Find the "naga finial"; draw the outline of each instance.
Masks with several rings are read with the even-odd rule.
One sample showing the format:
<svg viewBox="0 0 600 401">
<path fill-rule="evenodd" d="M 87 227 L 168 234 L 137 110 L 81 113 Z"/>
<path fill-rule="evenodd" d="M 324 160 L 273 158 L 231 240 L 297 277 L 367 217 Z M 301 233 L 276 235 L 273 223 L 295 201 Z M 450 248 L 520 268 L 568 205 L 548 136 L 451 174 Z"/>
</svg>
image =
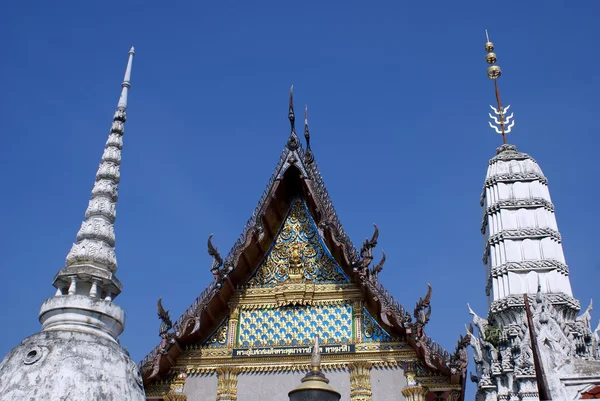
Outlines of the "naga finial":
<svg viewBox="0 0 600 401">
<path fill-rule="evenodd" d="M 305 155 L 305 162 L 306 164 L 310 164 L 315 161 L 314 160 L 314 156 L 311 149 L 310 144 L 310 136 L 308 122 L 308 108 L 306 104 L 305 106 L 304 117 L 304 134 L 306 142 L 307 147 Z"/>
<path fill-rule="evenodd" d="M 213 257 L 213 262 L 211 268 L 211 272 L 216 273 L 214 272 L 218 272 L 219 268 L 223 265 L 223 260 L 217 248 L 214 247 L 211 240 L 213 236 L 212 232 L 208 238 L 207 244 L 208 248 L 208 254 Z"/>
<path fill-rule="evenodd" d="M 374 278 L 377 278 L 378 275 L 382 270 L 386 260 L 386 255 L 383 249 L 382 250 L 382 258 L 378 264 L 372 268 L 371 273 Z"/>
<path fill-rule="evenodd" d="M 291 126 L 291 131 L 290 136 L 288 140 L 287 146 L 289 150 L 293 151 L 297 149 L 299 145 L 299 141 L 295 131 L 295 117 L 293 101 L 293 84 L 290 88 L 289 97 L 289 103 L 288 118 L 290 122 Z"/>
<path fill-rule="evenodd" d="M 356 268 L 357 272 L 359 269 L 361 274 L 366 276 L 368 267 L 373 259 L 373 249 L 377 244 L 379 233 L 377 225 L 373 222 L 374 228 L 374 232 L 371 239 L 366 239 L 363 243 L 361 248 L 360 253 L 361 260 L 357 263 Z"/>
<path fill-rule="evenodd" d="M 157 304 L 158 314 L 159 319 L 161 320 L 161 324 L 159 330 L 159 335 L 164 338 L 168 332 L 173 326 L 169 315 L 169 311 L 165 311 L 165 310 L 162 304 L 162 297 L 160 297 Z"/>
<path fill-rule="evenodd" d="M 417 325 L 421 327 L 425 326 L 428 322 L 430 317 L 431 312 L 431 308 L 430 303 L 432 293 L 432 289 L 431 285 L 427 282 L 428 290 L 424 298 L 420 298 L 415 308 L 414 312 L 414 316 L 416 320 Z"/>
<path fill-rule="evenodd" d="M 289 107 L 288 118 L 291 124 L 291 128 L 294 132 L 295 128 L 295 118 L 293 100 L 293 85 L 291 85 L 289 93 Z"/>
</svg>

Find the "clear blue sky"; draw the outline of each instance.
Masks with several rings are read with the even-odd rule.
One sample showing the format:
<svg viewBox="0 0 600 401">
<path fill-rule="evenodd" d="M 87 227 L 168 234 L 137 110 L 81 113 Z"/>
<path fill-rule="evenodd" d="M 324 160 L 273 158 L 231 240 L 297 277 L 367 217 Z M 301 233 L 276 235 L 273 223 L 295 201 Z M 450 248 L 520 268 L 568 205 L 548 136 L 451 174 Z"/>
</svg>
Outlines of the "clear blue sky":
<svg viewBox="0 0 600 401">
<path fill-rule="evenodd" d="M 433 287 L 433 315 L 426 331 L 450 350 L 469 319 L 467 301 L 483 316 L 487 308 L 480 228 L 482 212 L 478 203 L 488 161 L 502 140 L 487 125 L 489 106 L 493 101 L 493 85 L 485 76 L 484 27 L 489 29 L 504 74 L 499 82 L 504 102 L 512 105 L 517 124 L 509 141 L 535 157 L 548 177 L 575 294 L 586 307 L 600 279 L 598 248 L 599 215 L 597 102 L 600 90 L 597 19 L 600 9 L 598 1 L 499 2 L 494 10 L 491 2 L 316 2 L 155 2 L 143 1 L 93 2 L 4 2 L 0 11 L 2 147 L 0 151 L 2 228 L 0 232 L 1 270 L 4 276 L 0 300 L 3 305 L 0 356 L 40 328 L 37 318 L 40 304 L 55 292 L 50 281 L 63 262 L 81 222 L 119 93 L 129 46 L 136 45 L 116 227 L 119 273 L 125 291 L 116 301 L 127 311 L 127 327 L 120 340 L 137 362 L 159 342 L 155 302 L 160 295 L 176 319 L 212 279 L 205 241 L 211 231 L 221 250 L 228 250 L 240 233 L 264 189 L 288 135 L 287 92 L 294 83 L 297 112 L 308 103 L 313 149 L 343 224 L 357 247 L 372 230 L 372 221 L 380 225 L 380 247 L 386 250 L 388 261 L 380 278 L 393 295 L 411 310 L 429 281 Z"/>
</svg>

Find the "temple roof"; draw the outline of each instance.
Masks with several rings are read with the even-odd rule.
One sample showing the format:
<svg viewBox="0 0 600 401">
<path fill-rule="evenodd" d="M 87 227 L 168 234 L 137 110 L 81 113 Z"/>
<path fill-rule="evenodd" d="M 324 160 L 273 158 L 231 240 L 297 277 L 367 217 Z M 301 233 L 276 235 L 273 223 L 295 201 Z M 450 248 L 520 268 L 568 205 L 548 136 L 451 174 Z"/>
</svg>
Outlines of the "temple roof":
<svg viewBox="0 0 600 401">
<path fill-rule="evenodd" d="M 295 199 L 301 199 L 316 228 L 321 241 L 340 272 L 363 291 L 365 306 L 390 334 L 404 337 L 428 368 L 450 377 L 454 384 L 462 383 L 465 377 L 468 339 L 461 336 L 456 351 L 452 354 L 444 350 L 427 336 L 423 329 L 428 322 L 431 311 L 430 303 L 431 286 L 424 298 L 420 299 L 415 308 L 413 316 L 391 296 L 377 278 L 384 262 L 373 265 L 373 249 L 377 243 L 378 232 L 377 226 L 371 240 L 365 240 L 359 252 L 344 230 L 325 185 L 311 149 L 307 122 L 305 118 L 305 137 L 307 141 L 307 150 L 302 146 L 295 131 L 293 103 L 290 95 L 289 117 L 291 125 L 291 132 L 273 173 L 253 213 L 238 239 L 223 259 L 209 241 L 209 252 L 213 257 L 211 269 L 215 279 L 173 325 L 173 330 L 140 364 L 145 384 L 149 384 L 167 376 L 186 346 L 205 341 L 229 314 L 228 302 L 237 289 L 247 287 L 266 257 Z"/>
</svg>

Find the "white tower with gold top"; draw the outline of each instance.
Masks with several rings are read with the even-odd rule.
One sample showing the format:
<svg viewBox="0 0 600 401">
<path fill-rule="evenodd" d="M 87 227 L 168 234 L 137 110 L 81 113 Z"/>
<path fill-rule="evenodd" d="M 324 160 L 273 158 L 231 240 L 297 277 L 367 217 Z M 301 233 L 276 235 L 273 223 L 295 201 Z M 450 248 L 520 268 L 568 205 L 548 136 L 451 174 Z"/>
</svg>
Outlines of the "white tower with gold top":
<svg viewBox="0 0 600 401">
<path fill-rule="evenodd" d="M 480 203 L 483 208 L 482 233 L 484 237 L 483 261 L 487 280 L 485 288 L 489 303 L 488 318 L 484 320 L 471 310 L 478 332 L 474 334 L 473 325 L 468 328 L 474 353 L 476 375 L 471 377 L 478 385 L 477 400 L 540 400 L 577 399 L 579 394 L 591 385 L 600 384 L 600 365 L 598 350 L 598 332 L 591 329 L 590 307 L 579 317 L 580 303 L 573 296 L 559 232 L 546 178 L 536 161 L 527 154 L 517 151 L 516 146 L 507 143 L 506 136 L 515 125 L 514 114 L 508 112 L 510 106 L 502 107 L 497 80 L 501 75 L 493 45 L 486 32 L 487 76 L 494 81 L 496 107 L 491 106 L 489 126 L 503 137 L 503 144 L 489 161 Z"/>
</svg>

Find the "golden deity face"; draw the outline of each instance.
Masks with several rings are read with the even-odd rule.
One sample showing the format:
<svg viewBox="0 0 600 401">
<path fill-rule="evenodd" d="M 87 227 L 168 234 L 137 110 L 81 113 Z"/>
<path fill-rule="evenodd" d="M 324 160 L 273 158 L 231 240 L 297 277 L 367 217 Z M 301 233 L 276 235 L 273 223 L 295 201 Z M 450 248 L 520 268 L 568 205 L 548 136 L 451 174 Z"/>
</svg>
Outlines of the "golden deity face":
<svg viewBox="0 0 600 401">
<path fill-rule="evenodd" d="M 300 246 L 298 242 L 294 242 L 291 246 L 290 252 L 289 267 L 289 274 L 290 278 L 301 278 L 303 271 L 303 267 L 300 250 Z"/>
</svg>

